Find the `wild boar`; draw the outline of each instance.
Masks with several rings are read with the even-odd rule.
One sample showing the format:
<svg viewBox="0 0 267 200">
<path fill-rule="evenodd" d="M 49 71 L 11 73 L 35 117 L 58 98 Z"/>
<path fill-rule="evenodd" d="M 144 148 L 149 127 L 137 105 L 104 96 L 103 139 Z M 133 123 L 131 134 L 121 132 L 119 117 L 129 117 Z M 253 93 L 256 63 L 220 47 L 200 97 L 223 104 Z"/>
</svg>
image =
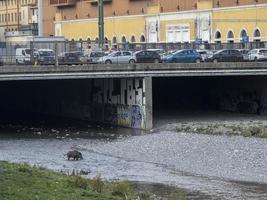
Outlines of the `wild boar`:
<svg viewBox="0 0 267 200">
<path fill-rule="evenodd" d="M 76 150 L 72 150 L 74 151 L 69 151 L 67 154 L 68 161 L 69 160 L 72 158 L 74 159 L 72 160 L 76 160 L 83 159 L 82 153 Z"/>
</svg>

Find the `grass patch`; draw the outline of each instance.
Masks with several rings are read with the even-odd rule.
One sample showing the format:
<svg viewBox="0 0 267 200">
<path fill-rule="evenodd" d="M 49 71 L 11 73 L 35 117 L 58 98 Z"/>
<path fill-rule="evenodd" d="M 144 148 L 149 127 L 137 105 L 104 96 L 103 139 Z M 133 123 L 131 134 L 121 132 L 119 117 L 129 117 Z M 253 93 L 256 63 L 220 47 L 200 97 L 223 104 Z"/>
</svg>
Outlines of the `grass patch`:
<svg viewBox="0 0 267 200">
<path fill-rule="evenodd" d="M 193 133 L 197 134 L 218 135 L 225 135 L 232 136 L 232 135 L 248 137 L 254 137 L 267 138 L 267 126 L 265 125 L 255 125 L 249 124 L 251 125 L 237 124 L 218 124 L 216 123 L 204 124 L 198 123 L 200 124 L 193 124 L 185 126 L 183 125 L 176 128 L 177 133 L 178 132 Z"/>
<path fill-rule="evenodd" d="M 13 164 L 0 161 L 0 200 L 5 200 L 79 200 L 87 199 L 94 200 L 123 200 L 127 196 L 128 200 L 138 199 L 138 196 L 132 192 L 131 188 L 127 182 L 114 182 L 110 183 L 102 180 L 99 176 L 92 180 L 86 179 L 79 176 L 69 176 L 41 168 L 36 167 L 32 167 L 26 164 Z"/>
</svg>

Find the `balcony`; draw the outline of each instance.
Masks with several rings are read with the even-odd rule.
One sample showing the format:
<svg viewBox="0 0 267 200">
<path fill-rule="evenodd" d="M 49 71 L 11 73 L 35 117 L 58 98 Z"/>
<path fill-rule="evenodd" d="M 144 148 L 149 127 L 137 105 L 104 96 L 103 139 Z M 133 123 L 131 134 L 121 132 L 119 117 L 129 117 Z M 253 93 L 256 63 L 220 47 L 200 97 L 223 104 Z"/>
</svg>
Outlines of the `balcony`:
<svg viewBox="0 0 267 200">
<path fill-rule="evenodd" d="M 78 0 L 50 0 L 50 5 L 57 7 L 64 7 L 75 6 Z"/>
<path fill-rule="evenodd" d="M 37 0 L 30 0 L 26 1 L 22 1 L 21 3 L 21 6 L 28 6 L 33 7 L 37 6 Z"/>
</svg>

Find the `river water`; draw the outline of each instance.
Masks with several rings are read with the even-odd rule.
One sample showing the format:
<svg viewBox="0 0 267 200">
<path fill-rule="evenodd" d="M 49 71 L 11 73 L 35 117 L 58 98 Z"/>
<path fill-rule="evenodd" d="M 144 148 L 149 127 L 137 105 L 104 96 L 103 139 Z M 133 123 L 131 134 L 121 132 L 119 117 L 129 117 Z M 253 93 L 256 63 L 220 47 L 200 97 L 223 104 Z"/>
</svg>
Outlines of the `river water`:
<svg viewBox="0 0 267 200">
<path fill-rule="evenodd" d="M 183 133 L 178 133 L 174 130 L 161 128 L 148 132 L 99 125 L 77 122 L 60 124 L 54 123 L 49 125 L 41 123 L 33 125 L 25 124 L 5 124 L 0 126 L 0 160 L 20 163 L 24 162 L 58 171 L 70 172 L 74 170 L 90 172 L 86 177 L 94 177 L 98 175 L 109 180 L 120 179 L 143 183 L 161 184 L 184 189 L 188 194 L 189 199 L 267 199 L 267 139 L 253 138 L 203 135 Z M 79 161 L 67 161 L 65 154 L 72 149 L 76 149 L 82 152 L 84 159 Z"/>
</svg>

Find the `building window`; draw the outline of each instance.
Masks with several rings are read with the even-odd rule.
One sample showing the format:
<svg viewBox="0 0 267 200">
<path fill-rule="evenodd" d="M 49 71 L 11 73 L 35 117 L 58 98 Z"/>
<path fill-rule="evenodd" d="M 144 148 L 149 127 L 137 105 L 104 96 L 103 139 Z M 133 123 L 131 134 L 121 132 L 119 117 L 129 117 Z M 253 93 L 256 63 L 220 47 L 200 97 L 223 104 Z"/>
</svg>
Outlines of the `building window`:
<svg viewBox="0 0 267 200">
<path fill-rule="evenodd" d="M 221 43 L 221 32 L 220 31 L 216 31 L 215 36 L 215 40 L 214 38 L 215 43 Z"/>
<path fill-rule="evenodd" d="M 131 36 L 131 43 L 135 43 L 136 41 L 135 36 Z"/>
<path fill-rule="evenodd" d="M 112 40 L 112 45 L 114 49 L 117 49 L 117 38 L 114 36 Z"/>
<path fill-rule="evenodd" d="M 234 43 L 234 34 L 232 30 L 230 30 L 229 32 L 228 30 L 227 37 L 227 42 L 232 43 Z"/>
<path fill-rule="evenodd" d="M 254 30 L 253 37 L 254 41 L 257 42 L 261 41 L 261 33 L 259 29 L 258 28 Z"/>
<path fill-rule="evenodd" d="M 97 36 L 95 39 L 95 44 L 98 44 L 99 40 Z"/>
<path fill-rule="evenodd" d="M 106 36 L 105 38 L 105 47 L 108 51 L 109 43 L 108 38 Z"/>
<path fill-rule="evenodd" d="M 123 36 L 121 40 L 121 43 L 126 43 L 127 41 L 125 36 Z"/>
<path fill-rule="evenodd" d="M 140 39 L 140 42 L 145 42 L 146 40 L 144 35 L 142 35 Z"/>
<path fill-rule="evenodd" d="M 190 42 L 190 24 L 177 24 L 175 25 L 167 25 L 166 32 L 166 38 L 167 42 Z M 156 29 L 157 23 L 155 23 L 155 29 L 153 37 L 154 37 L 153 42 L 156 42 L 157 40 L 157 27 Z"/>
<path fill-rule="evenodd" d="M 12 12 L 11 14 L 11 19 L 12 23 L 14 21 L 14 17 Z"/>
</svg>

